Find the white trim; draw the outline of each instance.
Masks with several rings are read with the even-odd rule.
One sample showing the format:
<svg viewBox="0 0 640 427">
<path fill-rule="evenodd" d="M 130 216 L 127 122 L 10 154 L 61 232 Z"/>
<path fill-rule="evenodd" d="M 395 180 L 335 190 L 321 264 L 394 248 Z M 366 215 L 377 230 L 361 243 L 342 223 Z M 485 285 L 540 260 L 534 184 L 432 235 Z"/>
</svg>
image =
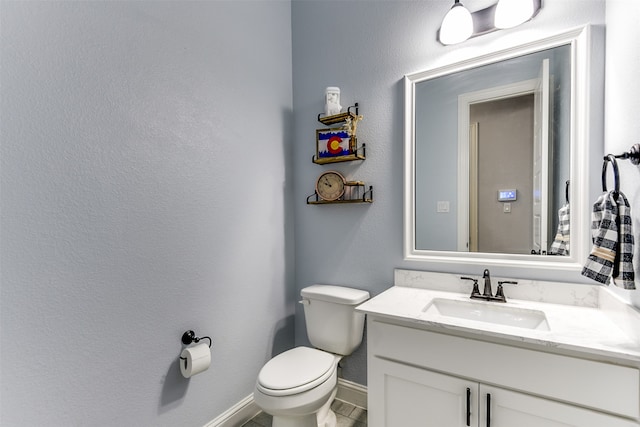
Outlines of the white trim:
<svg viewBox="0 0 640 427">
<path fill-rule="evenodd" d="M 368 408 L 367 399 L 368 394 L 367 391 L 367 387 L 360 384 L 339 378 L 338 381 L 338 388 L 336 398 L 347 403 L 366 409 Z"/>
<path fill-rule="evenodd" d="M 241 426 L 261 412 L 260 408 L 258 407 L 253 398 L 253 394 L 251 394 L 205 425 L 204 427 L 237 427 Z"/>
<path fill-rule="evenodd" d="M 253 394 L 251 394 L 205 425 L 204 427 L 239 427 L 250 420 L 262 411 L 255 402 L 253 398 Z M 366 409 L 367 409 L 367 387 L 350 381 L 338 378 L 338 388 L 336 398 L 347 403 Z"/>
</svg>

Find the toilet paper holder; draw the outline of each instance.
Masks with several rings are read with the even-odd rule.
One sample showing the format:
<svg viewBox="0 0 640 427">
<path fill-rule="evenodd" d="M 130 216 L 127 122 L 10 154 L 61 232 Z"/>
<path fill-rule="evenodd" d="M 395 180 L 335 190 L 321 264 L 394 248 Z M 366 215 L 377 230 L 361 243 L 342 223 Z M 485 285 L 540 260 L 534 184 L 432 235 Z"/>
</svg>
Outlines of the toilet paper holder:
<svg viewBox="0 0 640 427">
<path fill-rule="evenodd" d="M 179 365 L 181 374 L 186 378 L 190 378 L 205 371 L 209 368 L 211 361 L 211 352 L 212 340 L 209 336 L 201 337 L 196 336 L 195 331 L 189 330 L 182 335 L 181 341 L 185 346 L 180 354 L 178 363 Z M 204 339 L 208 339 L 208 348 L 203 344 L 197 344 Z M 197 345 L 189 345 L 193 343 Z"/>
<path fill-rule="evenodd" d="M 210 340 L 209 341 L 209 348 L 211 348 L 212 344 L 212 339 L 208 336 L 198 337 L 193 330 L 188 330 L 182 335 L 181 342 L 185 345 L 189 345 L 195 342 L 196 343 L 200 343 L 198 342 L 204 339 Z M 182 357 L 179 358 L 182 360 L 186 360 L 186 358 Z"/>
<path fill-rule="evenodd" d="M 194 331 L 192 330 L 187 330 L 182 336 L 181 340 L 183 344 L 188 345 L 194 342 L 198 344 L 200 340 L 204 339 L 208 339 L 209 341 L 209 347 L 213 346 L 212 345 L 212 341 L 210 337 L 209 336 L 197 337 Z"/>
</svg>

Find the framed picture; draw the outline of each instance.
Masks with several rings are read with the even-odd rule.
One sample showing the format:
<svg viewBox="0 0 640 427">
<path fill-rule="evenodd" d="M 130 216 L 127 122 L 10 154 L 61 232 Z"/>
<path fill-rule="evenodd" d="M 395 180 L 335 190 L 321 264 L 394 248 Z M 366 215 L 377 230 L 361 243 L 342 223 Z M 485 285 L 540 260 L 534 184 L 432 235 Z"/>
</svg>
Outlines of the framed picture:
<svg viewBox="0 0 640 427">
<path fill-rule="evenodd" d="M 350 143 L 351 138 L 345 129 L 318 129 L 316 132 L 316 140 L 317 144 L 316 155 L 316 159 L 325 159 L 334 157 L 345 156 L 353 154 L 353 148 Z"/>
</svg>

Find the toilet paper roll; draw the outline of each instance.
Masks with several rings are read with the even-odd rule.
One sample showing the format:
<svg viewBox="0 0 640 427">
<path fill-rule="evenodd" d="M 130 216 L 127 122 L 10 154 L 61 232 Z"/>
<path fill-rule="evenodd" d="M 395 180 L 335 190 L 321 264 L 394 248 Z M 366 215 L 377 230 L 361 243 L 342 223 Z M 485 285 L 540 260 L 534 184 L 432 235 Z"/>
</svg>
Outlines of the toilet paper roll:
<svg viewBox="0 0 640 427">
<path fill-rule="evenodd" d="M 180 365 L 180 369 L 182 374 L 185 378 L 189 378 L 206 370 L 209 368 L 211 361 L 211 352 L 209 346 L 206 344 L 198 344 L 184 349 L 181 354 Z"/>
</svg>

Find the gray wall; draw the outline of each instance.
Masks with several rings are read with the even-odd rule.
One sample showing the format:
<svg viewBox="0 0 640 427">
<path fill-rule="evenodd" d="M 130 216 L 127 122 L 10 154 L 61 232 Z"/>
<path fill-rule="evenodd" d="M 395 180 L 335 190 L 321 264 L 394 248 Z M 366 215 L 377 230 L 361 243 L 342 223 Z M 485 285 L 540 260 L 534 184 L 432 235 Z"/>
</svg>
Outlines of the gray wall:
<svg viewBox="0 0 640 427">
<path fill-rule="evenodd" d="M 515 29 L 494 33 L 470 40 L 461 45 L 444 47 L 436 41 L 436 32 L 451 3 L 444 1 L 340 1 L 300 0 L 292 2 L 294 116 L 294 187 L 296 259 L 296 287 L 300 288 L 315 283 L 343 284 L 365 289 L 375 295 L 392 285 L 394 267 L 473 274 L 481 274 L 478 268 L 461 264 L 457 266 L 404 261 L 402 245 L 403 197 L 403 92 L 402 79 L 405 74 L 434 67 L 498 49 L 521 37 L 542 37 L 588 23 L 601 27 L 605 20 L 605 2 L 598 0 L 568 0 L 544 2 L 544 7 L 533 21 Z M 315 129 L 323 126 L 316 121 L 317 114 L 322 112 L 324 87 L 333 85 L 340 87 L 342 106 L 359 102 L 364 119 L 358 128 L 359 141 L 367 144 L 367 160 L 361 163 L 320 166 L 312 163 Z M 315 179 L 323 170 L 338 169 L 349 177 L 366 181 L 374 186 L 374 203 L 370 205 L 336 206 L 307 206 L 305 198 L 313 192 Z M 344 377 L 360 383 L 366 383 L 366 344 L 345 360 Z M 562 274 L 545 271 L 532 271 L 529 275 L 544 279 L 583 281 L 578 273 Z M 302 311 L 298 306 L 296 317 L 296 344 L 307 344 Z M 494 274 L 509 276 L 514 272 L 508 268 L 495 268 Z M 596 131 L 600 122 L 594 113 Z"/>
<path fill-rule="evenodd" d="M 1 192 L 1 341 L 2 353 L 0 426 L 202 426 L 251 393 L 259 368 L 271 355 L 293 345 L 293 252 L 290 161 L 292 88 L 290 5 L 289 1 L 141 2 L 1 2 L 2 101 Z M 211 369 L 186 381 L 179 373 L 180 336 L 187 328 L 214 338 Z"/>
</svg>

